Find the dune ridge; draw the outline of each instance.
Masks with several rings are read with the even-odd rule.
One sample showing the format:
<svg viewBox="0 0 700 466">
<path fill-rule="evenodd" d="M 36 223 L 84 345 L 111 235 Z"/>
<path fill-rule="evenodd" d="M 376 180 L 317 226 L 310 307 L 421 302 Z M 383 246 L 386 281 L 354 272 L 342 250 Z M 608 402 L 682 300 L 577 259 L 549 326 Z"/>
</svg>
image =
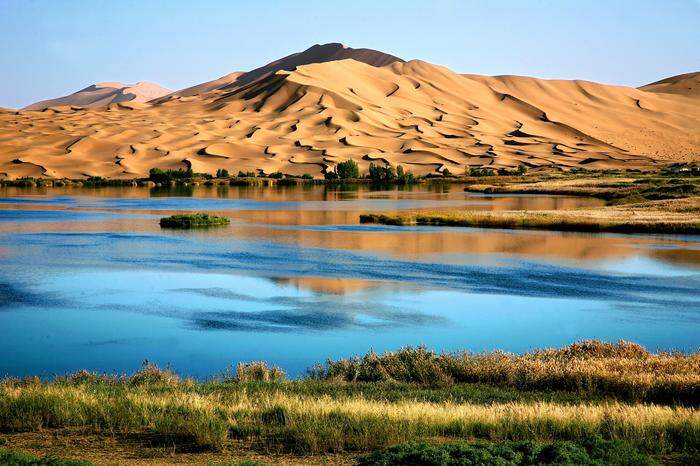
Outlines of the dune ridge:
<svg viewBox="0 0 700 466">
<path fill-rule="evenodd" d="M 146 102 L 170 93 L 171 91 L 155 83 L 143 82 L 132 84 L 126 84 L 118 82 L 105 82 L 93 84 L 70 95 L 52 99 L 44 100 L 29 105 L 21 109 L 26 111 L 37 110 L 43 110 L 52 107 L 73 106 L 77 107 L 94 108 L 105 106 L 115 103 L 128 102 Z"/>
<path fill-rule="evenodd" d="M 197 172 L 214 173 L 222 167 L 230 172 L 262 170 L 297 175 L 308 173 L 318 177 L 339 162 L 353 158 L 364 172 L 370 163 L 400 165 L 416 174 L 440 173 L 446 169 L 458 175 L 473 167 L 511 168 L 523 164 L 529 167 L 653 169 L 669 162 L 700 162 L 700 107 L 692 97 L 582 81 L 544 80 L 530 77 L 460 75 L 444 67 L 417 60 L 405 62 L 369 52 L 361 56 L 379 66 L 352 59 L 333 59 L 359 49 L 348 49 L 338 44 L 312 47 L 301 54 L 329 60 L 296 65 L 297 53 L 254 71 L 255 80 L 236 73 L 179 92 L 151 102 L 117 102 L 100 108 L 50 107 L 42 112 L 0 112 L 0 176 L 13 178 L 23 176 L 68 177 L 102 176 L 120 179 L 147 175 L 149 168 L 191 168 Z"/>
</svg>

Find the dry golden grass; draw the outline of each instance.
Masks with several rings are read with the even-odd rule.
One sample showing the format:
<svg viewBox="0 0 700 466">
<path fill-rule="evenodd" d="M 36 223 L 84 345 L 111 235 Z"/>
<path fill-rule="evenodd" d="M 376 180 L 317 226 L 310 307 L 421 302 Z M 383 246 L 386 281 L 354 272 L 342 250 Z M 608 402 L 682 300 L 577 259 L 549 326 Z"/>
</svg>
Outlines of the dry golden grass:
<svg viewBox="0 0 700 466">
<path fill-rule="evenodd" d="M 700 233 L 700 196 L 690 198 L 659 201 L 651 201 L 627 205 L 559 211 L 499 211 L 495 212 L 479 211 L 421 212 L 391 215 L 375 214 L 360 215 L 361 223 L 378 223 L 392 225 L 424 225 L 516 229 L 535 229 L 595 232 L 662 233 L 694 234 Z"/>
</svg>

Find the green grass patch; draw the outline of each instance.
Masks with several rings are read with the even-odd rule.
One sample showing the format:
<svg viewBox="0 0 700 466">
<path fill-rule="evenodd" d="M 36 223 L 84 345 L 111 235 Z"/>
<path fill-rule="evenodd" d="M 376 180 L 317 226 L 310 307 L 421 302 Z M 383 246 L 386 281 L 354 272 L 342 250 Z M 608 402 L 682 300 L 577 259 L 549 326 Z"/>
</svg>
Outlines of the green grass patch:
<svg viewBox="0 0 700 466">
<path fill-rule="evenodd" d="M 46 456 L 40 457 L 33 455 L 0 448 L 0 465 L 7 466 L 96 466 L 92 463 L 84 461 L 62 459 L 52 456 Z"/>
</svg>

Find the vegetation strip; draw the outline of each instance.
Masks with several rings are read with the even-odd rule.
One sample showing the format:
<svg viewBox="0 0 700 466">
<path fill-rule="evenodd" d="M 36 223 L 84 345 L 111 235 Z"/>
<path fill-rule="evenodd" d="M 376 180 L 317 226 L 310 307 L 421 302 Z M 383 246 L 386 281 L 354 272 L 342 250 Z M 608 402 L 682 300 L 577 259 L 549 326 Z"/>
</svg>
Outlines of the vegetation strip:
<svg viewBox="0 0 700 466">
<path fill-rule="evenodd" d="M 230 218 L 215 216 L 204 213 L 196 213 L 194 214 L 189 214 L 175 215 L 168 217 L 160 218 L 160 226 L 164 228 L 185 229 L 227 225 L 230 223 Z"/>
<path fill-rule="evenodd" d="M 285 382 L 282 372 L 263 363 L 240 364 L 235 375 L 206 382 L 179 379 L 174 373 L 148 365 L 132 376 L 111 376 L 82 372 L 50 381 L 35 379 L 6 379 L 0 382 L 0 432 L 40 432 L 46 429 L 72 428 L 99 434 L 147 437 L 152 441 L 218 451 L 234 447 L 274 453 L 315 454 L 371 451 L 408 441 L 480 439 L 486 441 L 559 441 L 582 442 L 593 438 L 624 442 L 642 451 L 659 454 L 696 452 L 700 446 L 700 387 L 700 354 L 652 354 L 633 343 L 582 342 L 565 348 L 518 355 L 497 352 L 482 354 L 461 353 L 439 354 L 420 348 L 332 361 L 312 367 L 306 379 Z M 574 398 L 562 400 L 516 393 L 533 389 L 569 391 Z M 489 386 L 503 390 L 504 397 L 470 397 L 463 387 L 476 383 L 475 394 Z"/>
<path fill-rule="evenodd" d="M 692 198 L 649 202 L 631 205 L 562 211 L 470 211 L 448 212 L 426 212 L 390 215 L 380 214 L 364 214 L 360 216 L 360 223 L 374 223 L 399 226 L 410 225 L 453 226 L 489 228 L 514 229 L 534 229 L 591 232 L 696 234 L 700 233 L 700 196 Z"/>
</svg>

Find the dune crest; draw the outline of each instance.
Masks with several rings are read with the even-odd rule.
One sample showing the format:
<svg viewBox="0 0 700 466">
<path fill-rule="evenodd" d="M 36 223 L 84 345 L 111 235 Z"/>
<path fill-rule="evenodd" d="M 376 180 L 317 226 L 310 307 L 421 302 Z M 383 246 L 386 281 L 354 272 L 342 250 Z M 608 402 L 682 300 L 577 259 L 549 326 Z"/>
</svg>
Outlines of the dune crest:
<svg viewBox="0 0 700 466">
<path fill-rule="evenodd" d="M 639 87 L 640 90 L 650 92 L 672 94 L 676 94 L 684 96 L 691 96 L 700 97 L 700 72 L 693 72 L 667 78 Z"/>
<path fill-rule="evenodd" d="M 134 84 L 126 84 L 118 82 L 103 82 L 91 85 L 72 94 L 58 98 L 45 100 L 31 104 L 23 108 L 24 111 L 37 110 L 42 110 L 53 107 L 76 106 L 74 107 L 96 108 L 115 103 L 130 102 L 146 102 L 170 93 L 171 91 L 155 83 L 141 82 Z"/>
<path fill-rule="evenodd" d="M 32 176 L 78 177 L 99 176 L 132 178 L 147 175 L 149 168 L 190 167 L 197 172 L 214 173 L 222 167 L 232 173 L 259 170 L 297 175 L 310 174 L 318 177 L 342 160 L 354 159 L 365 172 L 370 163 L 400 165 L 418 175 L 448 171 L 460 175 L 471 167 L 512 168 L 522 164 L 529 167 L 650 169 L 669 162 L 700 161 L 700 109 L 695 98 L 581 81 L 544 80 L 530 77 L 459 75 L 446 68 L 418 60 L 405 62 L 388 58 L 364 51 L 360 55 L 374 64 L 351 59 L 330 59 L 358 51 L 338 44 L 316 46 L 255 70 L 257 78 L 240 80 L 247 74 L 232 74 L 148 103 L 117 103 L 101 108 L 54 107 L 44 112 L 0 113 L 0 173 L 7 177 Z M 329 60 L 291 66 L 303 55 Z"/>
</svg>

